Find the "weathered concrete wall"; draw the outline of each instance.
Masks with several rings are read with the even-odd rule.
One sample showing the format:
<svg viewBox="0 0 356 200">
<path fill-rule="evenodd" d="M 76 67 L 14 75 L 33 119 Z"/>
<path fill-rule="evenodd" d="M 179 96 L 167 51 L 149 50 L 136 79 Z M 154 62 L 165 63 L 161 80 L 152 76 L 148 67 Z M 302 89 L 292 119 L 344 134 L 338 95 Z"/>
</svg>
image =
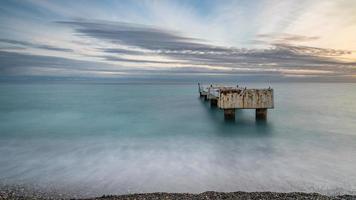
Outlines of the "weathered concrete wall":
<svg viewBox="0 0 356 200">
<path fill-rule="evenodd" d="M 208 92 L 207 91 L 208 95 L 207 97 L 210 101 L 210 99 L 217 99 L 219 95 L 219 88 L 217 87 L 212 87 L 214 86 L 210 87 L 207 88 Z"/>
<path fill-rule="evenodd" d="M 224 109 L 238 108 L 245 109 L 268 108 L 272 108 L 274 107 L 273 96 L 273 89 L 249 89 L 239 88 L 237 89 L 233 89 L 221 90 L 219 96 L 218 103 L 218 107 Z"/>
</svg>

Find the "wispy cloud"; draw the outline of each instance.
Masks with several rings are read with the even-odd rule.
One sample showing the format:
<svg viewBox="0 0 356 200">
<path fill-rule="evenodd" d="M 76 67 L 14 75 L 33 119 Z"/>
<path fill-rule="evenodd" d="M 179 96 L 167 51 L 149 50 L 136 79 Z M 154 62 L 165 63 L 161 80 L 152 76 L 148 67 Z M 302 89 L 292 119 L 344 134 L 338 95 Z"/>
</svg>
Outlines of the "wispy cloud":
<svg viewBox="0 0 356 200">
<path fill-rule="evenodd" d="M 104 39 L 114 43 L 119 43 L 131 46 L 141 47 L 142 48 L 152 50 L 184 50 L 185 48 L 199 50 L 207 48 L 207 46 L 196 43 L 195 40 L 200 41 L 196 39 L 184 37 L 174 33 L 167 30 L 146 26 L 135 24 L 122 23 L 118 22 L 114 23 L 107 22 L 70 21 L 62 21 L 58 24 L 65 24 L 74 26 L 75 30 L 79 33 L 85 36 L 93 37 L 99 39 Z"/>
<path fill-rule="evenodd" d="M 2 75 L 10 75 L 14 76 L 19 75 L 23 76 L 26 75 L 42 75 L 59 76 L 63 75 L 78 76 L 82 76 L 89 72 L 98 72 L 99 74 L 103 72 L 124 73 L 125 69 L 124 67 L 122 72 L 114 66 L 106 65 L 108 64 L 76 60 L 58 57 L 48 56 L 43 56 L 12 52 L 0 51 L 0 71 Z M 91 75 L 95 75 L 95 73 L 90 73 Z"/>
<path fill-rule="evenodd" d="M 0 37 L 0 43 L 10 44 L 12 49 L 13 47 L 26 48 L 35 48 L 54 51 L 73 52 L 73 50 L 71 49 L 58 47 L 50 45 L 44 44 L 36 44 L 24 41 L 8 39 L 1 39 Z"/>
<path fill-rule="evenodd" d="M 269 42 L 273 41 L 281 43 L 296 42 L 307 42 L 317 40 L 321 38 L 317 36 L 307 36 L 291 34 L 284 33 L 282 34 L 259 34 L 258 33 L 257 38 L 261 39 L 265 39 L 268 43 Z"/>
<path fill-rule="evenodd" d="M 0 16 L 0 27 L 4 30 L 0 35 L 1 59 L 0 63 L 1 75 L 32 75 L 36 74 L 57 75 L 65 74 L 98 76 L 145 75 L 153 74 L 168 75 L 206 74 L 227 75 L 255 75 L 287 77 L 311 77 L 330 80 L 332 78 L 354 77 L 356 73 L 356 53 L 352 33 L 356 33 L 355 16 L 351 11 L 356 5 L 352 0 L 343 0 L 328 3 L 317 1 L 263 1 L 257 2 L 244 1 L 240 2 L 230 1 L 221 4 L 217 1 L 205 2 L 204 8 L 188 2 L 172 1 L 161 2 L 143 1 L 116 2 L 111 0 L 105 4 L 98 1 L 85 2 L 84 8 L 80 2 L 64 1 L 29 1 L 2 3 L 4 12 Z M 332 32 L 319 23 L 328 15 L 329 25 L 334 28 Z M 87 18 L 88 13 L 95 13 Z M 23 28 L 28 23 L 31 27 Z M 346 20 L 345 13 L 349 16 Z"/>
</svg>

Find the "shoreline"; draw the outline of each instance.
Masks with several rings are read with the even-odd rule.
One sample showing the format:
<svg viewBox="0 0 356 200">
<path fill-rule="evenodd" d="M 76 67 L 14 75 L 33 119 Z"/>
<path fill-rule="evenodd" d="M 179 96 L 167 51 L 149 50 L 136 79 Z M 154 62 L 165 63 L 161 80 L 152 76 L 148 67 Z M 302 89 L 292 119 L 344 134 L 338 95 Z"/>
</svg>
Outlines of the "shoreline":
<svg viewBox="0 0 356 200">
<path fill-rule="evenodd" d="M 32 191 L 24 190 L 23 188 L 18 191 L 10 189 L 9 188 L 5 189 L 0 188 L 0 200 L 22 200 L 26 199 L 53 200 L 61 199 L 82 200 L 125 200 L 123 199 L 132 200 L 148 200 L 153 199 L 178 200 L 189 200 L 191 199 L 198 200 L 219 199 L 230 200 L 243 200 L 247 199 L 252 200 L 265 200 L 280 199 L 278 200 L 286 199 L 293 200 L 291 199 L 301 200 L 299 199 L 312 200 L 356 200 L 356 195 L 348 195 L 346 194 L 334 196 L 330 196 L 317 193 L 289 192 L 290 193 L 276 192 L 244 192 L 240 191 L 234 192 L 221 192 L 209 191 L 201 193 L 196 194 L 192 193 L 167 193 L 163 192 L 147 193 L 138 193 L 119 195 L 105 195 L 97 197 L 85 197 L 87 198 L 64 195 L 54 192 L 55 193 L 48 192 L 44 193 L 36 191 Z"/>
<path fill-rule="evenodd" d="M 356 196 L 350 195 L 328 196 L 317 193 L 309 193 L 293 192 L 289 193 L 267 192 L 244 192 L 240 191 L 236 192 L 222 192 L 209 191 L 197 194 L 187 193 L 145 193 L 139 194 L 117 195 L 105 195 L 101 197 L 83 199 L 86 200 L 98 200 L 96 199 L 105 200 L 125 200 L 123 199 L 132 200 L 162 199 L 169 200 L 188 200 L 192 199 L 197 200 L 208 200 L 212 199 L 225 200 L 256 200 L 291 199 L 298 199 L 332 200 L 355 200 Z"/>
</svg>

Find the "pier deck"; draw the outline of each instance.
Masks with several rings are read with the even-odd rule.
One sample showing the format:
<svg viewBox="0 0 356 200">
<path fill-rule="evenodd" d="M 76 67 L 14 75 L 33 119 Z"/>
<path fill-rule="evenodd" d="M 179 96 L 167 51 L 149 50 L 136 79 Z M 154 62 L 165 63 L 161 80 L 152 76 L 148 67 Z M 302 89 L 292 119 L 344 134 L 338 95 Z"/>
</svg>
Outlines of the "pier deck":
<svg viewBox="0 0 356 200">
<path fill-rule="evenodd" d="M 224 110 L 224 115 L 225 119 L 235 119 L 235 109 L 256 109 L 256 119 L 267 119 L 267 109 L 274 109 L 274 103 L 273 90 L 272 88 L 262 89 L 249 89 L 237 86 L 229 86 L 213 85 L 203 86 L 198 83 L 200 96 L 206 100 L 210 102 L 211 107 L 217 107 Z"/>
</svg>

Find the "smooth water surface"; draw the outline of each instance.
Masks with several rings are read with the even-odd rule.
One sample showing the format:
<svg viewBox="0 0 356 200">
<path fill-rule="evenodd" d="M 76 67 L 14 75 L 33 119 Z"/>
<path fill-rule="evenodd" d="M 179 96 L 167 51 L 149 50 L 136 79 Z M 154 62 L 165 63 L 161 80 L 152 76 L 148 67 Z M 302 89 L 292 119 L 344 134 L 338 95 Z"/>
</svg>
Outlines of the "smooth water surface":
<svg viewBox="0 0 356 200">
<path fill-rule="evenodd" d="M 255 121 L 254 110 L 240 110 L 236 112 L 236 122 L 224 122 L 222 110 L 211 109 L 209 104 L 198 98 L 197 85 L 183 84 L 179 85 L 149 84 L 94 84 L 74 83 L 70 84 L 38 83 L 23 84 L 1 83 L 0 91 L 0 182 L 7 184 L 28 184 L 40 187 L 52 187 L 61 190 L 73 190 L 86 195 L 117 194 L 139 192 L 201 192 L 209 190 L 222 191 L 292 191 L 319 192 L 328 194 L 356 192 L 356 84 L 296 83 L 276 83 L 271 85 L 275 90 L 275 109 L 268 110 L 268 121 Z M 249 87 L 266 87 L 262 84 L 245 84 Z"/>
</svg>

